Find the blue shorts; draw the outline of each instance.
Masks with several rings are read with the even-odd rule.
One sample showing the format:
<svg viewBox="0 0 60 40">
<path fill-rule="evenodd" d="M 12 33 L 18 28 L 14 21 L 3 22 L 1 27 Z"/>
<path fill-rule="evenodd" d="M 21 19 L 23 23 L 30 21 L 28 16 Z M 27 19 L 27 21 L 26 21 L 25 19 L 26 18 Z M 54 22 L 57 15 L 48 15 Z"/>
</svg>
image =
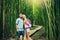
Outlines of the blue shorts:
<svg viewBox="0 0 60 40">
<path fill-rule="evenodd" d="M 18 38 L 19 37 L 22 35 L 24 38 L 24 31 L 18 31 L 17 34 Z"/>
</svg>

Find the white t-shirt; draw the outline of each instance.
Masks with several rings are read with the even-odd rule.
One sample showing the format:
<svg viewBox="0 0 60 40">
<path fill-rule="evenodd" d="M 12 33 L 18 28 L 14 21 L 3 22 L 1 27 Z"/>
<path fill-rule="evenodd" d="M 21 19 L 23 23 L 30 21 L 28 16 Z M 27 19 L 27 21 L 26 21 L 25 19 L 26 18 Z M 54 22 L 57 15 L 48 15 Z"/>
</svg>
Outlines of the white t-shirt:
<svg viewBox="0 0 60 40">
<path fill-rule="evenodd" d="M 19 31 L 23 31 L 24 29 L 23 25 L 24 23 L 23 19 L 19 18 L 16 19 L 16 24 L 18 25 L 17 30 Z"/>
</svg>

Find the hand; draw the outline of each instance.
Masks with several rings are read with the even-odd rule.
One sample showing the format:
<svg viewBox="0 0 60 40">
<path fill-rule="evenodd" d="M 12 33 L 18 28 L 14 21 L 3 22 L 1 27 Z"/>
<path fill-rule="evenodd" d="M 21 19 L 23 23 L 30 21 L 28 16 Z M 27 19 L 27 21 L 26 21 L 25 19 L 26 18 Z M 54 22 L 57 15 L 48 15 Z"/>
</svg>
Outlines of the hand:
<svg viewBox="0 0 60 40">
<path fill-rule="evenodd" d="M 18 32 L 18 30 L 15 31 Z"/>
</svg>

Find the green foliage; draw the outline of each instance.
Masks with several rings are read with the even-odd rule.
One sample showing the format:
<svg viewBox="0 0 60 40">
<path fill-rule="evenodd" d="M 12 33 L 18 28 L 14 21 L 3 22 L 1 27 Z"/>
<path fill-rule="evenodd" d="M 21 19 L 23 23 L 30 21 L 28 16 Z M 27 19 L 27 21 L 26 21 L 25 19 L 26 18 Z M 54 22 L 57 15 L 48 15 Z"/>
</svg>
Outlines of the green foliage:
<svg viewBox="0 0 60 40">
<path fill-rule="evenodd" d="M 16 34 L 16 25 L 15 22 L 16 22 L 16 18 L 18 18 L 19 17 L 19 13 L 25 14 L 27 16 L 27 18 L 29 18 L 32 21 L 32 25 L 41 25 L 45 27 L 45 33 L 46 33 L 46 40 L 60 40 L 60 38 L 59 37 L 60 37 L 60 34 L 59 34 L 60 33 L 60 27 L 59 26 L 60 26 L 60 23 L 59 22 L 60 22 L 60 14 L 59 14 L 59 10 L 60 10 L 59 8 L 59 0 L 44 0 L 44 1 L 40 2 L 39 3 L 37 2 L 35 4 L 33 3 L 34 1 L 32 2 L 32 0 L 4 0 L 4 1 L 2 1 L 0 0 L 0 17 L 2 21 L 2 14 L 1 13 L 3 13 L 4 36 L 5 35 L 5 37 L 7 37 L 7 35 L 11 35 L 14 36 Z M 37 5 L 37 4 L 39 4 Z M 59 36 L 58 35 L 59 34 Z M 36 5 L 35 4 L 36 4 Z M 1 30 L 1 29 L 0 29 Z M 58 32 L 57 31 L 58 31 Z"/>
<path fill-rule="evenodd" d="M 2 5 L 3 7 L 2 2 L 2 0 L 0 0 L 0 37 L 1 35 L 0 39 L 2 40 L 3 33 L 2 35 L 3 27 L 2 28 L 3 24 L 1 23 L 3 23 L 2 19 L 3 21 L 3 16 L 2 12 L 3 14 L 2 8 L 3 10 Z"/>
</svg>

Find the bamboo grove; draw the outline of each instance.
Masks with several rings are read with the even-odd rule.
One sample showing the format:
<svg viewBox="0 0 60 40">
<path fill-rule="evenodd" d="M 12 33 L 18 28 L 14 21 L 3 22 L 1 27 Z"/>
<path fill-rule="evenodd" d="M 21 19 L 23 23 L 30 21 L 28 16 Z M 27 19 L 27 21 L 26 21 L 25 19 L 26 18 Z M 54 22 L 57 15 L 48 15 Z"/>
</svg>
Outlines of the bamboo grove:
<svg viewBox="0 0 60 40">
<path fill-rule="evenodd" d="M 29 18 L 32 22 L 32 26 L 35 25 L 41 25 L 45 27 L 45 30 L 46 40 L 60 40 L 60 16 L 59 12 L 60 14 L 60 9 L 59 2 L 60 0 L 0 0 L 0 23 L 1 21 L 0 26 L 1 24 L 0 29 L 0 36 L 2 36 L 2 39 L 6 38 L 11 36 L 11 37 L 15 35 L 16 33 L 16 28 L 15 27 L 16 23 L 15 25 L 16 18 L 18 18 L 19 13 L 22 13 L 26 15 L 28 19 Z"/>
</svg>

